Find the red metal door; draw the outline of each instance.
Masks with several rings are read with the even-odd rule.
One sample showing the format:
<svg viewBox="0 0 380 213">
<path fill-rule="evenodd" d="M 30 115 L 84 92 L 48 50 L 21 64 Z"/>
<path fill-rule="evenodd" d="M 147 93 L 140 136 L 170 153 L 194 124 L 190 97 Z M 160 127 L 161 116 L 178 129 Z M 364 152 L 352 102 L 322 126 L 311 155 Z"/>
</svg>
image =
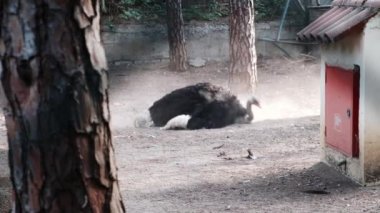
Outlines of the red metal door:
<svg viewBox="0 0 380 213">
<path fill-rule="evenodd" d="M 359 95 L 359 67 L 356 67 L 352 70 L 347 70 L 340 68 L 326 65 L 325 107 L 325 124 L 326 122 L 325 130 L 326 144 L 346 155 L 353 157 L 357 157 L 359 154 L 358 131 L 358 117 Z"/>
</svg>

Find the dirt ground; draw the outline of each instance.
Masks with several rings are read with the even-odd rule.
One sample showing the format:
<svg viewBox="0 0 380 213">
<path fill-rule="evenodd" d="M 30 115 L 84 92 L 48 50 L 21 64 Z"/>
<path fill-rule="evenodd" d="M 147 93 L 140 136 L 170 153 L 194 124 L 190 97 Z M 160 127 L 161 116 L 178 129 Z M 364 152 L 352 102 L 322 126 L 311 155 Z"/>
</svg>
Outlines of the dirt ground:
<svg viewBox="0 0 380 213">
<path fill-rule="evenodd" d="M 361 187 L 320 162 L 319 131 L 319 70 L 320 66 L 318 61 L 306 62 L 302 59 L 292 60 L 278 59 L 260 59 L 258 66 L 260 83 L 256 95 L 261 101 L 262 109 L 254 108 L 255 121 L 248 125 L 233 125 L 222 129 L 189 131 L 163 131 L 156 128 L 133 128 L 133 122 L 136 117 L 144 114 L 152 102 L 172 90 L 193 83 L 207 81 L 223 86 L 227 85 L 227 72 L 224 64 L 212 64 L 202 68 L 192 68 L 189 72 L 181 73 L 168 72 L 164 64 L 129 66 L 125 64 L 112 67 L 110 72 L 112 127 L 114 143 L 119 171 L 120 184 L 127 211 L 135 213 L 174 212 L 380 212 L 380 187 Z M 9 204 L 10 185 L 8 179 L 9 174 L 6 157 L 7 149 L 3 120 L 0 121 L 0 212 L 5 211 Z M 252 151 L 254 157 L 247 159 L 248 148 Z"/>
</svg>

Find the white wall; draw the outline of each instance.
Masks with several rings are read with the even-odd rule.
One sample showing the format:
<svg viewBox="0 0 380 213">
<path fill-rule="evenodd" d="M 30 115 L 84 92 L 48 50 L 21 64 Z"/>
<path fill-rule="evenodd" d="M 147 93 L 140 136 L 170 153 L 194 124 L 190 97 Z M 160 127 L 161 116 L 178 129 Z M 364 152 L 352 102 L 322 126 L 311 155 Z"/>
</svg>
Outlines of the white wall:
<svg viewBox="0 0 380 213">
<path fill-rule="evenodd" d="M 362 76 L 364 83 L 362 88 L 363 92 L 362 99 L 363 117 L 360 121 L 365 128 L 361 133 L 361 139 L 364 140 L 364 164 L 365 178 L 366 182 L 380 182 L 380 16 L 379 14 L 373 18 L 370 19 L 365 28 L 364 32 L 365 36 L 364 43 L 364 67 L 366 72 Z"/>
<path fill-rule="evenodd" d="M 321 79 L 325 79 L 325 65 L 337 66 L 346 69 L 353 69 L 355 64 L 360 66 L 361 71 L 361 75 L 364 71 L 363 62 L 363 32 L 361 31 L 351 33 L 341 40 L 336 43 L 323 45 L 321 49 L 322 56 L 321 65 Z M 330 148 L 326 148 L 325 143 L 325 137 L 324 133 L 325 127 L 325 81 L 321 80 L 321 130 L 320 135 L 322 150 L 323 150 L 322 155 L 323 160 L 327 161 L 330 165 L 337 166 L 337 164 L 345 160 L 347 162 L 346 167 L 341 168 L 345 174 L 351 177 L 357 181 L 363 183 L 364 179 L 363 174 L 363 145 L 361 142 L 359 148 L 360 150 L 359 159 L 355 158 L 349 158 Z M 363 131 L 362 126 L 359 126 L 359 141 L 362 141 L 360 131 Z M 359 107 L 359 120 L 363 113 L 361 107 Z M 361 76 L 360 85 L 364 85 L 364 80 Z M 361 88 L 360 95 L 361 98 L 363 90 Z M 362 105 L 362 100 L 360 97 L 360 101 L 359 105 Z"/>
<path fill-rule="evenodd" d="M 347 69 L 352 69 L 354 64 L 360 65 L 360 87 L 359 110 L 359 159 L 349 158 L 329 148 L 325 147 L 324 127 L 325 123 L 324 119 L 325 115 L 325 82 L 321 81 L 321 140 L 321 144 L 323 151 L 323 158 L 333 165 L 343 160 L 347 160 L 346 174 L 361 183 L 367 185 L 371 185 L 380 182 L 380 14 L 369 20 L 365 26 L 363 31 L 352 32 L 345 38 L 334 44 L 323 45 L 321 49 L 322 54 L 321 79 L 324 79 L 325 73 L 325 64 L 341 67 Z"/>
</svg>

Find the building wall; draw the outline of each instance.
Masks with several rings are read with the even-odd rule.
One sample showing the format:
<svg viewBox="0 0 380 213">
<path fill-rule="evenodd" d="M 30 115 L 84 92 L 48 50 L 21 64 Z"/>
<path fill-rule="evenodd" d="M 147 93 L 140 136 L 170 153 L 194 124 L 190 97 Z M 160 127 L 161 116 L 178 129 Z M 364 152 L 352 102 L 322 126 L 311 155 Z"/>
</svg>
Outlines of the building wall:
<svg viewBox="0 0 380 213">
<path fill-rule="evenodd" d="M 366 182 L 380 182 L 380 58 L 379 54 L 380 50 L 380 15 L 378 15 L 368 21 L 364 31 L 365 36 L 364 43 L 364 67 L 366 71 L 362 77 L 364 82 L 363 93 L 362 97 L 363 101 L 362 107 L 364 112 L 363 114 L 362 125 L 366 129 L 361 133 L 362 138 L 364 141 L 364 164 L 365 178 Z"/>
<path fill-rule="evenodd" d="M 337 66 L 346 69 L 353 69 L 355 64 L 360 66 L 361 72 L 362 74 L 364 70 L 363 53 L 363 43 L 364 37 L 363 31 L 359 30 L 349 34 L 343 39 L 335 43 L 331 44 L 322 45 L 321 50 L 321 79 L 325 79 L 325 65 Z M 362 119 L 364 111 L 361 107 L 359 107 L 359 133 L 360 148 L 359 158 L 349 158 L 332 149 L 325 146 L 325 132 L 324 134 L 325 126 L 325 81 L 321 81 L 321 130 L 320 134 L 322 150 L 322 159 L 331 165 L 336 167 L 344 173 L 360 183 L 364 183 L 363 170 L 363 159 L 364 149 L 362 141 L 363 127 L 361 119 Z M 359 106 L 363 104 L 362 96 L 364 91 L 363 90 L 364 80 L 361 76 L 360 81 L 360 95 Z M 346 162 L 345 164 L 341 164 L 342 162 Z"/>
</svg>

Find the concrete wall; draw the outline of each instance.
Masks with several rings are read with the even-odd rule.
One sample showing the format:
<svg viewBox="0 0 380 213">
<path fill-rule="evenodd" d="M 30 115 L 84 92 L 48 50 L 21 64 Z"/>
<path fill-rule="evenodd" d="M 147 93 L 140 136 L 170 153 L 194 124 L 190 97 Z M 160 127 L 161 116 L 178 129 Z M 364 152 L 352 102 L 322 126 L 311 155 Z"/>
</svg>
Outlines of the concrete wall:
<svg viewBox="0 0 380 213">
<path fill-rule="evenodd" d="M 324 129 L 325 131 L 325 81 L 321 81 L 321 130 L 320 135 L 321 143 L 321 147 L 323 151 L 323 155 L 322 159 L 331 165 L 336 167 L 348 176 L 361 183 L 364 183 L 363 168 L 364 145 L 362 142 L 364 128 L 363 127 L 362 122 L 364 111 L 361 106 L 364 104 L 362 98 L 364 94 L 363 86 L 365 82 L 362 75 L 360 81 L 361 89 L 360 87 L 359 114 L 359 150 L 360 148 L 359 158 L 350 158 L 330 148 L 326 147 Z M 360 66 L 361 70 L 361 75 L 364 71 L 363 52 L 363 31 L 358 31 L 353 33 L 336 43 L 324 45 L 321 48 L 321 79 L 325 79 L 325 65 L 337 66 L 346 69 L 353 69 L 355 64 Z M 340 162 L 343 162 L 346 161 L 346 165 L 338 166 Z"/>
<path fill-rule="evenodd" d="M 109 62 L 120 61 L 139 61 L 168 60 L 168 53 L 167 30 L 165 25 L 117 25 L 112 30 L 108 27 L 104 25 L 102 28 L 102 36 L 108 59 Z M 228 25 L 224 24 L 201 23 L 191 24 L 185 26 L 185 34 L 187 41 L 187 48 L 189 59 L 201 58 L 207 61 L 227 61 L 229 57 Z M 269 23 L 262 23 L 256 24 L 256 38 L 277 38 L 278 22 L 271 22 Z M 285 55 L 282 51 L 271 43 L 260 41 L 256 42 L 257 55 L 268 56 L 272 56 Z M 304 47 L 299 45 L 278 44 L 291 55 L 295 56 L 304 50 Z M 286 27 L 281 35 L 281 38 L 289 38 L 294 39 L 298 29 L 293 29 Z"/>
<path fill-rule="evenodd" d="M 365 127 L 365 130 L 360 133 L 365 144 L 363 148 L 364 160 L 365 180 L 368 182 L 380 182 L 380 110 L 380 60 L 379 56 L 380 48 L 380 15 L 377 16 L 369 20 L 364 31 L 365 36 L 364 43 L 364 66 L 365 72 L 362 76 L 364 84 L 363 85 L 363 94 L 361 97 L 363 101 L 362 107 L 363 109 L 363 118 L 361 121 L 361 125 Z"/>
</svg>

